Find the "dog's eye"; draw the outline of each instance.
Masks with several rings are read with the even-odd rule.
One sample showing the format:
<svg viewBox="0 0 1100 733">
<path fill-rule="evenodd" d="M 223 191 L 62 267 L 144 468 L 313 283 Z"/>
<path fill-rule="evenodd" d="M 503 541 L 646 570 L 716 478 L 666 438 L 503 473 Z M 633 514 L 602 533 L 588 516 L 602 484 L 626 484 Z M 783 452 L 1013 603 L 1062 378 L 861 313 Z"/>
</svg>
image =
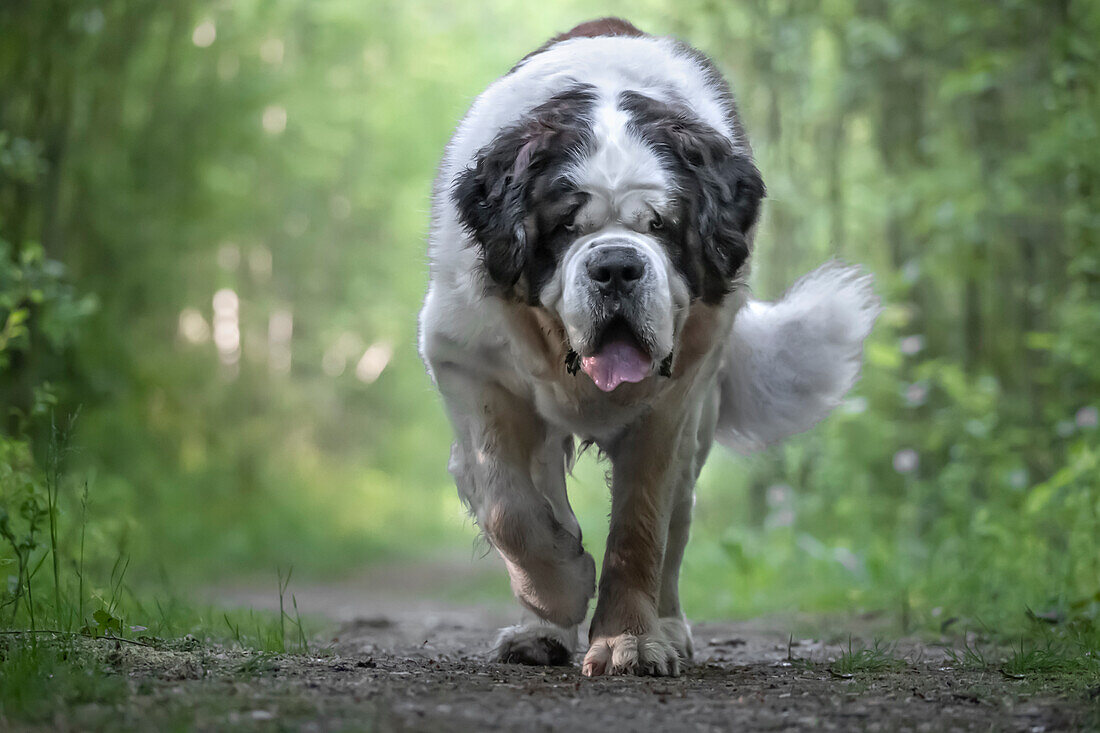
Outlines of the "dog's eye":
<svg viewBox="0 0 1100 733">
<path fill-rule="evenodd" d="M 654 218 L 650 221 L 649 226 L 649 232 L 658 231 L 664 228 L 664 223 L 662 218 L 659 213 L 655 213 Z"/>
<path fill-rule="evenodd" d="M 577 218 L 581 207 L 579 205 L 565 216 L 562 226 L 567 232 L 574 232 L 578 229 Z"/>
</svg>

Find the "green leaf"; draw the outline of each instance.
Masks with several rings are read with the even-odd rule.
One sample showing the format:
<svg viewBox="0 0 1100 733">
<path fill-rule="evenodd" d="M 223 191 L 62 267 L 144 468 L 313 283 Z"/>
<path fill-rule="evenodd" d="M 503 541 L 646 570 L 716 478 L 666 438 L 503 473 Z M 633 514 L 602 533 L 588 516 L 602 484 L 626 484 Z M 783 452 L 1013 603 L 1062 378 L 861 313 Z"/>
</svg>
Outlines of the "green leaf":
<svg viewBox="0 0 1100 733">
<path fill-rule="evenodd" d="M 1028 348 L 1036 350 L 1049 350 L 1053 348 L 1055 344 L 1056 337 L 1054 333 L 1046 332 L 1028 332 L 1026 335 L 1026 344 Z"/>
<path fill-rule="evenodd" d="M 96 623 L 96 631 L 95 635 L 102 636 L 108 632 L 112 632 L 116 634 L 121 634 L 122 630 L 122 621 L 104 609 L 99 609 L 93 613 L 93 619 Z"/>
</svg>

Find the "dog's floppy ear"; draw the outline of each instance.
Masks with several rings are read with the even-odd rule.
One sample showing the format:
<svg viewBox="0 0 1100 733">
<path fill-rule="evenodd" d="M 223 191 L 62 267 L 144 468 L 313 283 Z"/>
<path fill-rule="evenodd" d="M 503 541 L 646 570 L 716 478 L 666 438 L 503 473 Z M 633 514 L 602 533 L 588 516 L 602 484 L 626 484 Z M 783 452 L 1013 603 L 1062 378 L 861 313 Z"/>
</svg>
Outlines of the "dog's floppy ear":
<svg viewBox="0 0 1100 733">
<path fill-rule="evenodd" d="M 726 278 L 732 277 L 750 255 L 748 233 L 757 220 L 761 201 L 765 192 L 763 181 L 757 168 L 748 157 L 733 152 L 723 137 L 716 142 L 695 139 L 696 150 L 710 148 L 716 158 L 712 165 L 705 165 L 694 171 L 699 180 L 699 199 L 697 203 L 698 223 L 708 261 Z"/>
<path fill-rule="evenodd" d="M 748 257 L 750 244 L 749 232 L 757 220 L 761 201 L 765 194 L 764 183 L 748 152 L 737 149 L 730 140 L 681 105 L 662 102 L 633 91 L 623 94 L 623 106 L 635 116 L 633 123 L 667 161 L 675 173 L 685 213 L 688 237 L 694 239 L 693 248 L 702 255 L 703 298 L 720 298 L 729 288 L 730 281 Z"/>
<path fill-rule="evenodd" d="M 705 290 L 724 292 L 730 279 L 735 275 L 750 254 L 748 234 L 757 220 L 761 201 L 765 194 L 765 187 L 759 171 L 747 155 L 737 151 L 726 137 L 706 125 L 681 118 L 668 121 L 664 135 L 669 151 L 681 165 L 681 192 L 687 199 L 686 211 L 694 220 L 694 228 L 699 236 L 707 273 L 718 278 L 709 277 Z"/>
<path fill-rule="evenodd" d="M 535 125 L 506 129 L 487 147 L 480 152 L 473 167 L 464 170 L 455 180 L 453 195 L 462 223 L 474 236 L 481 248 L 484 265 L 491 279 L 505 290 L 514 286 L 525 268 L 527 258 L 526 199 L 532 173 L 531 164 L 540 146 L 541 137 Z"/>
<path fill-rule="evenodd" d="M 535 230 L 534 217 L 529 216 L 530 204 L 529 198 L 535 179 L 578 154 L 588 142 L 589 127 L 584 120 L 596 98 L 590 87 L 579 86 L 558 94 L 534 109 L 518 123 L 502 130 L 492 142 L 478 153 L 473 164 L 456 176 L 452 193 L 462 223 L 473 236 L 480 247 L 486 271 L 494 283 L 506 290 L 513 288 L 524 272 L 531 258 L 538 234 Z"/>
</svg>

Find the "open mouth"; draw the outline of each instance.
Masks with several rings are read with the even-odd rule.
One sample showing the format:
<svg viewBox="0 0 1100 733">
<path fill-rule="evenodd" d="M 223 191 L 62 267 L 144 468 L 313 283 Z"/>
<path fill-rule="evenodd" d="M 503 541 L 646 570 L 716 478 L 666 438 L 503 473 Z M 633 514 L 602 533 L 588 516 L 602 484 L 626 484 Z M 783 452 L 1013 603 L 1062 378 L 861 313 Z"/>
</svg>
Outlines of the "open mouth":
<svg viewBox="0 0 1100 733">
<path fill-rule="evenodd" d="M 592 380 L 601 391 L 610 392 L 624 382 L 636 383 L 646 378 L 651 373 L 653 361 L 626 321 L 621 318 L 615 318 L 605 327 L 599 339 L 595 354 L 580 358 L 580 367 Z"/>
</svg>

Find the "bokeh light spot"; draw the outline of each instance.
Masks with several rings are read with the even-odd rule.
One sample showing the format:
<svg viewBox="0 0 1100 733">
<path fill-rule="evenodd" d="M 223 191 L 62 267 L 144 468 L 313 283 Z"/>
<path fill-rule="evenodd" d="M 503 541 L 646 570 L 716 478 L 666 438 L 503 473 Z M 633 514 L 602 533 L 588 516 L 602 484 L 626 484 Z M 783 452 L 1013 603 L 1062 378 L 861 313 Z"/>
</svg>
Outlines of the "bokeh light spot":
<svg viewBox="0 0 1100 733">
<path fill-rule="evenodd" d="M 194 29 L 192 35 L 192 41 L 195 46 L 201 48 L 206 48 L 212 45 L 216 39 L 216 24 L 211 20 L 207 19 L 197 25 Z"/>
</svg>

